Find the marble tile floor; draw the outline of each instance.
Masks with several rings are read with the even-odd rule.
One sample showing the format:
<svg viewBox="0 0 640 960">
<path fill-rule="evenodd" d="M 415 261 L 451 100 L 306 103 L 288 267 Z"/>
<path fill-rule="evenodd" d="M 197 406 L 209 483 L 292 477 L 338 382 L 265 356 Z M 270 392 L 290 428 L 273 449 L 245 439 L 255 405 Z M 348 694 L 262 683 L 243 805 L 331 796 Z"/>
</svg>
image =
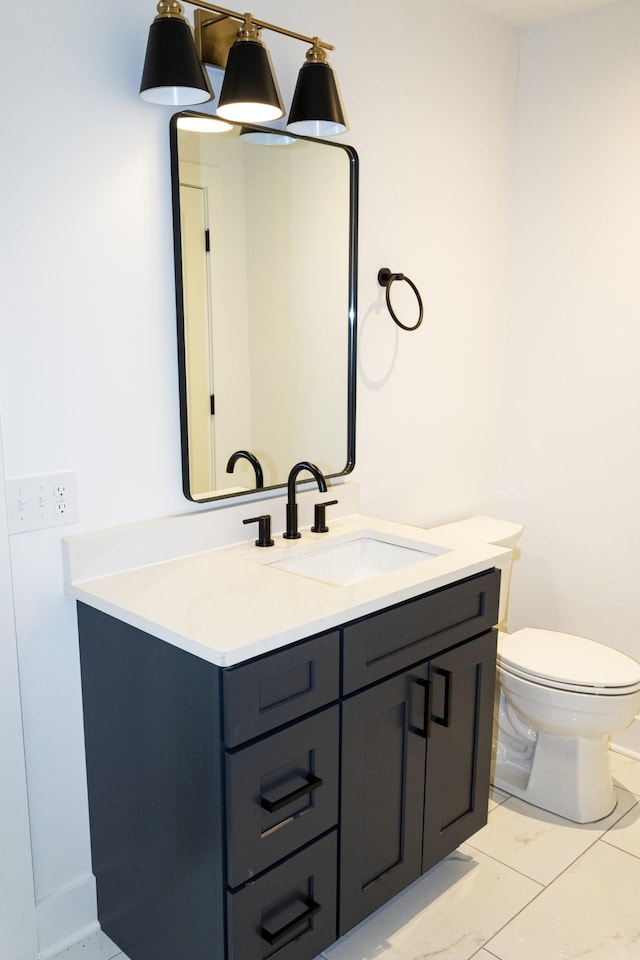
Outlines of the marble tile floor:
<svg viewBox="0 0 640 960">
<path fill-rule="evenodd" d="M 595 824 L 577 825 L 494 790 L 488 824 L 457 851 L 324 953 L 321 960 L 538 960 L 640 960 L 640 762 L 613 752 L 611 756 L 619 802 L 612 815 Z M 128 960 L 104 934 L 100 933 L 60 954 L 55 960 Z"/>
</svg>

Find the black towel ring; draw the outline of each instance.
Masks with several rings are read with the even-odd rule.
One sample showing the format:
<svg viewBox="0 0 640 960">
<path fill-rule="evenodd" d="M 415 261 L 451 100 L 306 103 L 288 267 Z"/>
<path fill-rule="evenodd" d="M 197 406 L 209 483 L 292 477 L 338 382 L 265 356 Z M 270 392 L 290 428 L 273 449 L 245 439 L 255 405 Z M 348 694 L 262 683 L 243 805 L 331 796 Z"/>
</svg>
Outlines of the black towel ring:
<svg viewBox="0 0 640 960">
<path fill-rule="evenodd" d="M 423 303 L 419 292 L 416 286 L 408 277 L 401 273 L 392 273 L 389 268 L 381 268 L 378 273 L 378 282 L 380 286 L 386 287 L 386 301 L 387 307 L 393 319 L 398 326 L 407 331 L 411 331 L 415 330 L 421 325 L 423 318 Z M 405 325 L 397 317 L 392 307 L 390 297 L 390 292 L 392 284 L 395 280 L 402 281 L 406 281 L 413 290 L 417 299 L 419 307 L 419 318 L 416 324 L 412 326 Z"/>
</svg>

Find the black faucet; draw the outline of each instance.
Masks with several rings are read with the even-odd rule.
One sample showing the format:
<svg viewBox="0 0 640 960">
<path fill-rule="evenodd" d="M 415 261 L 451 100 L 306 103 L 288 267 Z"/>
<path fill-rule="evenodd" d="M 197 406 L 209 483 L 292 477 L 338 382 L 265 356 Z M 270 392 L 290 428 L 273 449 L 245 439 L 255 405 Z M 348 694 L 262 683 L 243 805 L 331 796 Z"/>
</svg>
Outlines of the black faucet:
<svg viewBox="0 0 640 960">
<path fill-rule="evenodd" d="M 262 468 L 258 459 L 254 454 L 246 450 L 238 450 L 232 454 L 228 461 L 226 468 L 226 473 L 232 473 L 236 463 L 240 459 L 247 459 L 254 469 L 256 481 L 255 488 L 262 489 L 264 485 L 263 474 Z"/>
<path fill-rule="evenodd" d="M 319 491 L 323 493 L 327 492 L 326 482 L 322 473 L 317 466 L 307 461 L 303 461 L 294 465 L 289 473 L 288 482 L 288 499 L 286 507 L 286 532 L 282 535 L 286 539 L 298 539 L 301 535 L 298 530 L 298 512 L 296 500 L 296 489 L 295 485 L 298 474 L 302 471 L 309 471 L 313 476 L 316 481 Z"/>
</svg>

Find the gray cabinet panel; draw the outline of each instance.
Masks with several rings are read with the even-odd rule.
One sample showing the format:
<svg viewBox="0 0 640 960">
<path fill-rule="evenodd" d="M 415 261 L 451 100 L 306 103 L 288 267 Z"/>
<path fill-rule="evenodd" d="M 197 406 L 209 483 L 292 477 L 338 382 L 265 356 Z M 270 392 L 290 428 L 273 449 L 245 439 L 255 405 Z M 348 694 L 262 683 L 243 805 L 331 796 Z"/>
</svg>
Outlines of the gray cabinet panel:
<svg viewBox="0 0 640 960">
<path fill-rule="evenodd" d="M 93 872 L 96 876 L 99 919 L 103 930 L 133 960 L 211 960 L 224 952 L 224 879 L 219 867 L 224 851 L 223 798 L 218 754 L 212 745 L 220 738 L 218 677 L 216 668 L 192 655 L 82 604 L 78 610 Z"/>
</svg>

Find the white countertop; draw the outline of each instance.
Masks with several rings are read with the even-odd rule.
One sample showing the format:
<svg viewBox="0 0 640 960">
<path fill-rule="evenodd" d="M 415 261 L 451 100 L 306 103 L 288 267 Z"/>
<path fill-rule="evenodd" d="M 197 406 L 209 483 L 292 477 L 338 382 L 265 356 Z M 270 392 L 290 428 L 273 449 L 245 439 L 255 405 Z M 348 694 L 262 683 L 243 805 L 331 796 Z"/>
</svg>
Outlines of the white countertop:
<svg viewBox="0 0 640 960">
<path fill-rule="evenodd" d="M 286 541 L 276 534 L 276 547 L 261 549 L 254 545 L 254 538 L 243 543 L 204 550 L 95 577 L 73 579 L 73 564 L 68 564 L 67 594 L 82 602 L 219 666 L 229 666 L 459 580 L 502 564 L 510 554 L 504 548 L 469 541 L 420 528 L 355 514 L 331 521 L 329 534 L 313 534 L 303 528 L 301 540 Z M 447 552 L 401 569 L 347 586 L 336 586 L 268 566 L 268 562 L 301 551 L 313 543 L 329 544 L 362 529 L 449 548 Z"/>
</svg>

